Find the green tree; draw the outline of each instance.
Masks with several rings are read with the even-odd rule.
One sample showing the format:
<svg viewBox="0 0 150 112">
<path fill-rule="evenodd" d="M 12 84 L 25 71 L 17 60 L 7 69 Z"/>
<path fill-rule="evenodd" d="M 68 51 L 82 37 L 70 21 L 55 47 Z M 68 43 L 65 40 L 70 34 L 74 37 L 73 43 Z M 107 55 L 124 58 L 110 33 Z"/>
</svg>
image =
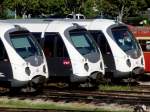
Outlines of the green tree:
<svg viewBox="0 0 150 112">
<path fill-rule="evenodd" d="M 9 9 L 13 11 L 16 11 L 17 16 L 18 16 L 22 17 L 23 15 L 24 14 L 28 14 L 26 15 L 30 14 L 34 15 L 49 14 L 59 14 L 63 15 L 66 11 L 65 11 L 66 9 L 64 0 L 5 0 L 5 6 Z"/>
<path fill-rule="evenodd" d="M 133 16 L 139 15 L 139 12 L 147 7 L 147 5 L 145 1 L 146 0 L 140 0 L 142 1 L 136 0 L 96 0 L 97 9 L 101 12 L 108 13 L 112 13 L 110 14 L 116 17 L 118 16 L 122 21 L 122 17 L 127 17 L 133 15 L 131 16 L 135 15 Z"/>
<path fill-rule="evenodd" d="M 89 18 L 95 17 L 97 14 L 97 7 L 95 6 L 95 2 L 92 0 L 89 0 L 85 1 L 83 10 L 83 14 L 87 16 Z"/>
<path fill-rule="evenodd" d="M 113 4 L 107 0 L 95 0 L 95 2 L 98 14 L 102 16 L 102 14 L 107 13 L 105 14 L 109 14 L 113 16 L 116 16 L 116 10 L 118 6 L 117 6 L 114 4 Z"/>
<path fill-rule="evenodd" d="M 48 10 L 49 14 L 51 14 L 60 15 L 60 16 L 65 14 L 67 11 L 66 10 L 65 1 L 63 0 L 48 0 L 47 4 L 48 2 Z"/>
<path fill-rule="evenodd" d="M 23 17 L 23 14 L 30 14 L 35 15 L 48 14 L 65 15 L 73 12 L 76 13 L 80 13 L 84 14 L 89 17 L 93 17 L 99 14 L 107 13 L 115 17 L 118 16 L 121 18 L 123 17 L 134 16 L 140 15 L 139 11 L 146 10 L 150 4 L 150 0 L 1 0 L 0 3 L 0 12 L 2 15 L 2 10 L 6 8 L 7 8 L 13 11 L 16 11 L 17 16 Z M 1 6 L 6 6 L 4 7 Z"/>
<path fill-rule="evenodd" d="M 150 5 L 150 0 L 145 0 L 145 2 L 146 2 L 149 7 Z"/>
<path fill-rule="evenodd" d="M 78 13 L 83 13 L 84 11 L 85 2 L 89 0 L 64 0 L 65 2 L 66 9 L 71 13 L 71 12 Z"/>
<path fill-rule="evenodd" d="M 4 13 L 4 5 L 3 4 L 4 0 L 1 0 L 0 3 L 0 17 L 3 17 Z"/>
</svg>

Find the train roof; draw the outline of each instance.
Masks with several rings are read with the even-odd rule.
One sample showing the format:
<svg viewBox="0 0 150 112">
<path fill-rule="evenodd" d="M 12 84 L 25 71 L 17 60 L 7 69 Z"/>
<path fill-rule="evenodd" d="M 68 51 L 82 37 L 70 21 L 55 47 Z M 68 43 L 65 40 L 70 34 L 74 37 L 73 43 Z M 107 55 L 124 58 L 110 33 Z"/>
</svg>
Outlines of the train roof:
<svg viewBox="0 0 150 112">
<path fill-rule="evenodd" d="M 83 21 L 79 20 L 78 22 L 80 25 L 86 27 L 89 31 L 90 29 L 93 30 L 99 30 L 97 29 L 101 30 L 105 30 L 109 27 L 115 25 L 113 26 L 117 25 L 115 26 L 120 25 L 126 25 L 120 22 L 115 21 L 117 20 L 103 19 L 94 19 L 92 20 L 81 20 Z"/>
<path fill-rule="evenodd" d="M 89 30 L 107 30 L 107 28 L 114 25 L 115 26 L 122 25 L 126 25 L 120 22 L 115 21 L 117 20 L 105 19 L 83 19 L 79 20 L 75 19 L 9 19 L 5 21 L 12 24 L 16 24 L 26 27 L 27 25 L 27 29 L 33 32 L 36 32 L 40 31 L 44 32 L 45 30 L 46 29 L 51 32 L 58 32 L 58 31 L 60 32 L 65 30 L 69 27 L 73 26 L 73 23 L 76 23 L 88 29 Z"/>
<path fill-rule="evenodd" d="M 93 20 L 91 24 L 89 26 L 90 28 L 95 29 L 99 29 L 104 30 L 105 28 L 105 30 L 109 27 L 113 25 L 117 25 L 121 24 L 121 23 L 114 20 L 106 19 L 96 19 L 94 20 Z"/>
<path fill-rule="evenodd" d="M 50 22 L 50 20 L 48 21 L 44 21 L 44 19 L 5 19 L 7 20 L 2 20 L 9 23 L 32 23 L 36 24 L 41 23 L 46 23 Z M 52 21 L 52 20 L 51 19 L 51 21 Z"/>
<path fill-rule="evenodd" d="M 7 23 L 3 23 L 1 20 L 0 22 L 0 35 L 4 35 L 6 31 L 7 32 L 9 30 L 14 29 L 18 27 L 23 30 L 25 29 L 19 26 L 14 25 Z"/>
<path fill-rule="evenodd" d="M 79 19 L 81 20 L 73 19 L 61 19 L 61 21 L 65 21 L 73 23 L 77 23 L 82 26 L 88 29 L 88 30 L 92 29 L 90 30 L 98 30 L 96 29 L 104 30 L 113 25 L 117 25 L 115 26 L 120 25 L 126 25 L 122 23 L 115 20 L 107 19 Z"/>
<path fill-rule="evenodd" d="M 74 24 L 66 21 L 62 21 L 61 19 L 9 19 L 4 21 L 7 23 L 14 24 L 14 25 L 16 24 L 24 27 L 33 32 L 39 32 L 43 31 L 42 32 L 46 31 L 53 32 L 59 32 L 63 31 L 62 32 L 68 28 L 71 27 L 75 26 Z"/>
<path fill-rule="evenodd" d="M 47 29 L 48 31 L 55 32 L 59 32 L 57 31 L 62 32 L 63 32 L 67 29 L 73 27 L 75 28 L 74 24 L 64 21 L 54 20 L 56 21 L 54 21 L 50 23 L 48 28 Z"/>
</svg>

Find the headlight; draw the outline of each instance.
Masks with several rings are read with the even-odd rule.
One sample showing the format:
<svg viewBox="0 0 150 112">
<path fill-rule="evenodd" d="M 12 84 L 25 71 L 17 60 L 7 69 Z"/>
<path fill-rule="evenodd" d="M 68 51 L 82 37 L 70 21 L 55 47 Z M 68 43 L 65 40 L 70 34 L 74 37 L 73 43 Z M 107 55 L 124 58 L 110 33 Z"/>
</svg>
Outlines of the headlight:
<svg viewBox="0 0 150 112">
<path fill-rule="evenodd" d="M 100 66 L 101 70 L 103 70 L 103 66 L 102 62 L 100 62 Z"/>
<path fill-rule="evenodd" d="M 84 68 L 87 72 L 89 69 L 89 67 L 87 63 L 84 64 Z"/>
<path fill-rule="evenodd" d="M 131 63 L 130 59 L 128 59 L 127 58 L 126 63 L 129 67 L 131 67 Z"/>
<path fill-rule="evenodd" d="M 28 67 L 25 68 L 25 73 L 29 76 L 31 73 L 30 68 Z"/>
<path fill-rule="evenodd" d="M 46 73 L 46 68 L 44 64 L 43 68 L 43 72 Z"/>
<path fill-rule="evenodd" d="M 144 65 L 144 60 L 145 59 L 141 58 L 141 64 Z"/>
</svg>

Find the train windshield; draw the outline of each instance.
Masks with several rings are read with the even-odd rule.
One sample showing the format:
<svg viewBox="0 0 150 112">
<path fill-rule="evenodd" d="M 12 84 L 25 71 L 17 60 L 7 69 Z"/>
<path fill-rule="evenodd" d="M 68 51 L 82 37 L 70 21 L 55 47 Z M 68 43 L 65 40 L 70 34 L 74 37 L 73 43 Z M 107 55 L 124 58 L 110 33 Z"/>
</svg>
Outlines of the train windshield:
<svg viewBox="0 0 150 112">
<path fill-rule="evenodd" d="M 87 31 L 84 30 L 84 31 L 81 30 L 79 31 L 74 30 L 70 32 L 70 37 L 73 44 L 79 52 L 83 55 L 90 54 L 88 53 L 94 52 L 98 52 L 98 48 L 97 48 L 95 43 L 91 38 Z"/>
<path fill-rule="evenodd" d="M 111 28 L 113 29 L 111 30 L 114 38 L 116 42 L 120 47 L 122 50 L 126 52 L 126 51 L 133 50 L 138 50 L 139 48 L 139 46 L 137 42 L 130 31 L 129 31 L 127 27 L 122 26 L 120 27 Z"/>
<path fill-rule="evenodd" d="M 10 39 L 12 44 L 16 51 L 21 57 L 25 59 L 26 58 L 30 57 L 31 56 L 41 56 L 42 54 L 41 50 L 36 41 L 34 41 L 32 37 L 29 33 L 25 33 L 17 32 L 15 33 L 11 33 L 10 35 Z"/>
</svg>

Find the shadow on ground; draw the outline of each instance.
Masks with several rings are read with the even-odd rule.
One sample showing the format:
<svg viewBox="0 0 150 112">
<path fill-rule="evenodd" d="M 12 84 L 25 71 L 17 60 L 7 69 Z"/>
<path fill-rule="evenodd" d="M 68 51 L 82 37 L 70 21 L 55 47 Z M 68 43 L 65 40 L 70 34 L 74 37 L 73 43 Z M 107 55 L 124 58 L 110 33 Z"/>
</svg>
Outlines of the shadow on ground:
<svg viewBox="0 0 150 112">
<path fill-rule="evenodd" d="M 139 81 L 150 81 L 150 74 L 146 73 L 142 75 L 141 75 L 139 79 Z"/>
</svg>

